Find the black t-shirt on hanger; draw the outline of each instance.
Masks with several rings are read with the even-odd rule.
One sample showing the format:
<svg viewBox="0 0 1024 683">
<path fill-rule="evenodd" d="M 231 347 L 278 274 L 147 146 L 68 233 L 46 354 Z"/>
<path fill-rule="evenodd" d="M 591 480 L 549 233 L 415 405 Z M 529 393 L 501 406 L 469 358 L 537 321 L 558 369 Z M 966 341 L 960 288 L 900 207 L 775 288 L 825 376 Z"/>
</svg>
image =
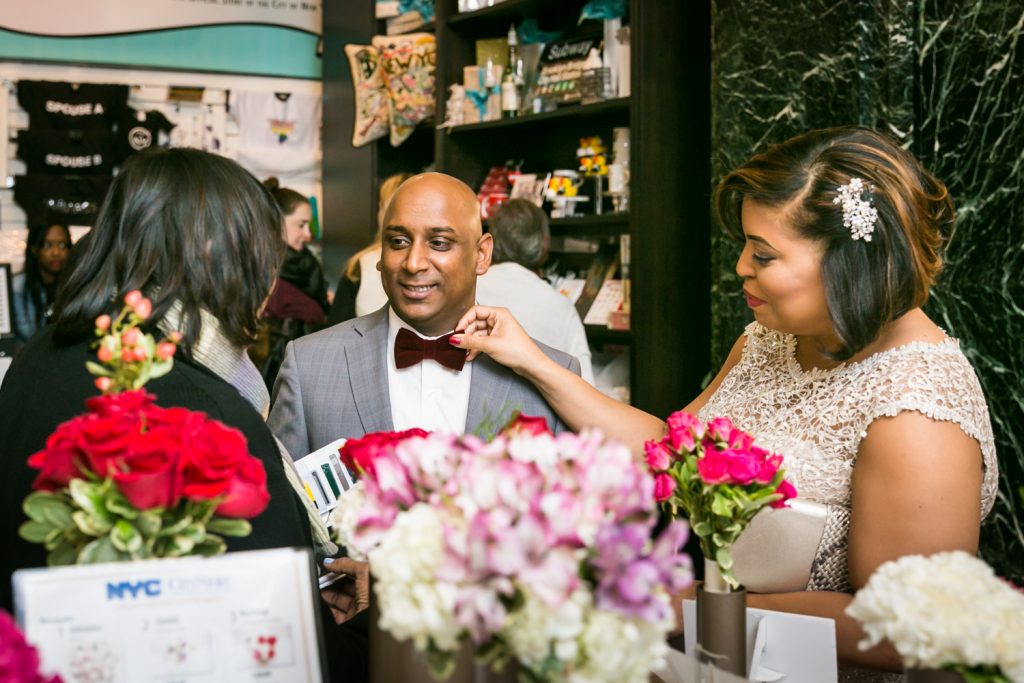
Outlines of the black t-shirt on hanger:
<svg viewBox="0 0 1024 683">
<path fill-rule="evenodd" d="M 15 177 L 14 198 L 26 213 L 30 224 L 51 220 L 63 222 L 69 225 L 93 225 L 100 205 L 112 181 L 111 176 L 87 176 L 26 175 Z"/>
<path fill-rule="evenodd" d="M 120 155 L 115 146 L 115 140 L 112 134 L 105 131 L 93 130 L 27 129 L 19 131 L 17 140 L 19 157 L 26 162 L 28 174 L 79 175 L 112 175 L 114 166 L 120 161 Z"/>
<path fill-rule="evenodd" d="M 123 115 L 130 90 L 127 85 L 87 84 L 75 84 L 59 82 L 22 80 L 17 83 L 18 103 L 30 115 L 30 128 L 44 128 L 109 129 L 116 120 Z"/>
<path fill-rule="evenodd" d="M 121 156 L 125 158 L 131 154 L 153 147 L 160 146 L 160 133 L 169 134 L 176 125 L 158 111 L 143 112 L 135 110 L 129 107 L 122 116 L 117 119 L 117 142 Z"/>
</svg>

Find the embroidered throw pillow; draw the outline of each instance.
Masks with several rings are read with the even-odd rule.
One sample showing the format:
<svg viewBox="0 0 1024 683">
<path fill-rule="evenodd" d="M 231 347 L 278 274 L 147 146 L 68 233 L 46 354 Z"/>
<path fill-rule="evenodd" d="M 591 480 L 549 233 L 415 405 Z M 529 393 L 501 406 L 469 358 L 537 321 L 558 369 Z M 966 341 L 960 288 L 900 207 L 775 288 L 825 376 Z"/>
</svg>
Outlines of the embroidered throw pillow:
<svg viewBox="0 0 1024 683">
<path fill-rule="evenodd" d="M 386 135 L 389 130 L 389 95 L 385 85 L 378 52 L 373 46 L 349 44 L 345 46 L 345 51 L 351 70 L 355 95 L 355 112 L 352 141 L 355 148 Z"/>
<path fill-rule="evenodd" d="M 390 110 L 390 141 L 393 146 L 397 146 L 410 136 L 417 124 L 435 116 L 435 69 L 436 63 L 435 36 L 427 32 L 394 36 L 375 36 L 372 41 L 378 52 L 389 96 Z"/>
</svg>

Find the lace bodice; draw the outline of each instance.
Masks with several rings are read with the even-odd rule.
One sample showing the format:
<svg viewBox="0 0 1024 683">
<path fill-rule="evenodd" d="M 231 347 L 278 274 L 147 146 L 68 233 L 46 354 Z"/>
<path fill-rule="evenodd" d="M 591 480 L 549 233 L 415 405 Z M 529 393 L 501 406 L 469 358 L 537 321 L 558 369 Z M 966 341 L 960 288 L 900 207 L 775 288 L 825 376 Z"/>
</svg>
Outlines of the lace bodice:
<svg viewBox="0 0 1024 683">
<path fill-rule="evenodd" d="M 987 515 L 995 500 L 998 478 L 993 435 L 988 411 L 978 379 L 955 339 L 948 338 L 937 344 L 915 342 L 878 353 L 858 362 L 848 363 L 829 370 L 803 370 L 795 358 L 796 342 L 794 336 L 767 329 L 755 321 L 746 328 L 746 341 L 741 358 L 698 414 L 703 421 L 716 416 L 728 416 L 738 427 L 752 434 L 759 445 L 784 456 L 787 471 L 802 499 L 850 508 L 852 471 L 860 443 L 874 419 L 914 410 L 934 419 L 953 422 L 980 444 L 985 467 L 982 488 L 982 516 Z"/>
</svg>

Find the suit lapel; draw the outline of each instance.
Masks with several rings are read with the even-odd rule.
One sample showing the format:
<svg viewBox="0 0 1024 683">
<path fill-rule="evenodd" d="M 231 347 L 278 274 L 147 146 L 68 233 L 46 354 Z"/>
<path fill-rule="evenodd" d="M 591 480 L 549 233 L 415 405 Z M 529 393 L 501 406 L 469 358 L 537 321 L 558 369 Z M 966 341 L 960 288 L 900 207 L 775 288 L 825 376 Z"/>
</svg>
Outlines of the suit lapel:
<svg viewBox="0 0 1024 683">
<path fill-rule="evenodd" d="M 386 354 L 388 345 L 388 307 L 385 307 L 366 317 L 355 330 L 362 338 L 345 349 L 352 394 L 364 432 L 394 431 L 390 404 Z"/>
<path fill-rule="evenodd" d="M 511 372 L 504 370 L 488 357 L 482 355 L 472 362 L 473 369 L 466 423 L 466 432 L 476 434 L 482 425 L 491 432 L 495 432 L 504 426 L 507 411 L 515 406 L 506 405 L 512 384 Z M 478 434 L 487 437 L 494 434 Z"/>
</svg>

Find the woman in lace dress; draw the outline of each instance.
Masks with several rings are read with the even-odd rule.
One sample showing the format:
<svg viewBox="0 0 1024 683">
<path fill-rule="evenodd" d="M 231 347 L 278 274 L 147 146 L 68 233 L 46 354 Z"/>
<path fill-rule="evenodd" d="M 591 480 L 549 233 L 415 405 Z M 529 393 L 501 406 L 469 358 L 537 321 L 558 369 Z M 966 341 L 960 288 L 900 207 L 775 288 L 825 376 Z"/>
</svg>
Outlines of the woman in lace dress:
<svg viewBox="0 0 1024 683">
<path fill-rule="evenodd" d="M 991 508 L 996 493 L 997 467 L 988 410 L 977 377 L 955 340 L 947 336 L 921 310 L 941 265 L 941 253 L 953 227 L 954 209 L 944 185 L 927 173 L 911 155 L 873 130 L 852 127 L 813 131 L 766 150 L 723 178 L 715 194 L 715 211 L 726 230 L 745 244 L 736 268 L 755 319 L 736 343 L 716 378 L 686 409 L 704 419 L 726 415 L 765 447 L 780 453 L 802 499 L 825 505 L 830 514 L 805 588 L 749 596 L 749 606 L 834 618 L 842 680 L 883 679 L 883 672 L 900 670 L 899 657 L 888 644 L 860 652 L 861 629 L 843 610 L 878 565 L 903 555 L 958 549 L 976 553 L 981 520 Z M 645 440 L 661 438 L 665 428 L 660 419 L 609 399 L 545 360 L 505 310 L 476 307 L 462 319 L 460 344 L 474 353 L 484 352 L 533 381 L 566 423 L 575 429 L 596 425 L 640 451 Z"/>
</svg>

